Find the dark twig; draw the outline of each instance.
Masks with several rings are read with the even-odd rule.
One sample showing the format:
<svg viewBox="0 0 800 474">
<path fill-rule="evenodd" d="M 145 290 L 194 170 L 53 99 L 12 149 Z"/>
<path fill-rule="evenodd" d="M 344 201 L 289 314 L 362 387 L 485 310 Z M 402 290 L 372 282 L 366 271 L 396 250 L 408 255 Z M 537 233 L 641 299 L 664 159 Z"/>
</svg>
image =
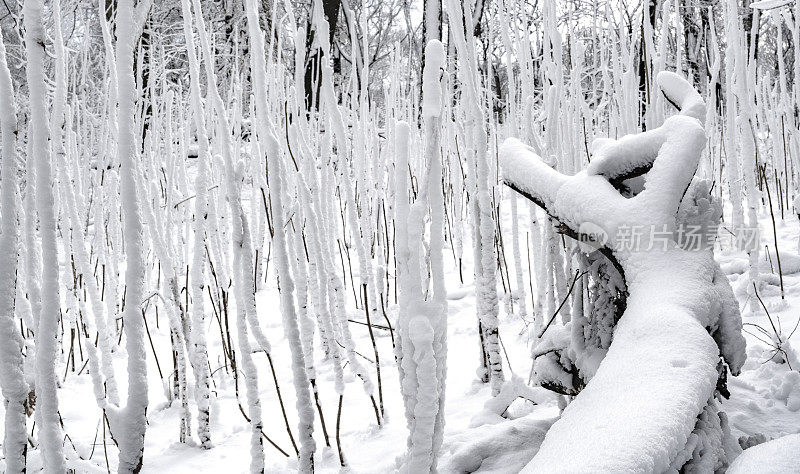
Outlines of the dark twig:
<svg viewBox="0 0 800 474">
<path fill-rule="evenodd" d="M 576 283 L 586 273 L 585 271 L 582 275 L 578 269 L 575 276 L 567 293 L 562 301 L 546 325 L 538 336 L 538 338 L 541 338 L 553 322 L 560 311 L 566 303 L 569 297 L 573 290 Z"/>
</svg>

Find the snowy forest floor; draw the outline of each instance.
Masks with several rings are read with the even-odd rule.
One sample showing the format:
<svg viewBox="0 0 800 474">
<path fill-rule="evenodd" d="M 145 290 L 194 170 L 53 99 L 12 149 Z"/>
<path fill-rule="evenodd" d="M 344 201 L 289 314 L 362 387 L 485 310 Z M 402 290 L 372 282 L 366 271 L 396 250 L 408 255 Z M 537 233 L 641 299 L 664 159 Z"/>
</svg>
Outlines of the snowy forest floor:
<svg viewBox="0 0 800 474">
<path fill-rule="evenodd" d="M 445 438 L 439 467 L 442 472 L 516 472 L 532 458 L 559 412 L 557 396 L 549 396 L 548 403 L 536 405 L 518 399 L 507 412 L 509 420 L 493 424 L 491 417 L 481 416 L 484 403 L 491 398 L 489 386 L 477 382 L 476 371 L 480 359 L 470 252 L 465 250 L 462 268 L 465 281 L 462 285 L 451 251 L 445 250 L 449 306 L 448 365 Z M 746 288 L 747 256 L 742 252 L 717 250 L 717 259 L 730 279 L 742 309 L 748 345 L 748 361 L 740 376 L 727 379 L 732 398 L 723 403 L 735 436 L 774 438 L 800 430 L 800 366 L 776 363 L 765 336 L 754 324 L 772 334 L 772 324 L 763 310 L 754 312 Z M 198 472 L 247 472 L 249 463 L 249 432 L 236 400 L 232 377 L 215 377 L 211 430 L 214 447 L 210 450 L 178 442 L 180 402 L 168 403 L 153 353 L 148 346 L 150 400 L 143 472 L 193 473 Z M 386 413 L 384 426 L 377 427 L 372 406 L 358 379 L 349 374 L 341 414 L 341 445 L 351 472 L 389 472 L 395 469 L 395 459 L 405 452 L 407 431 L 389 331 L 374 329 L 382 367 L 382 389 Z M 103 472 L 116 470 L 117 450 L 101 425 L 101 413 L 94 402 L 89 374 L 68 371 L 62 354 L 59 375 L 67 377 L 59 391 L 60 409 L 68 440 L 65 447 L 70 467 L 80 472 Z M 761 218 L 762 267 L 764 284 L 759 292 L 779 332 L 789 335 L 800 317 L 800 258 L 798 254 L 798 218 L 788 215 L 776 224 L 784 275 L 785 303 L 781 301 L 769 215 Z M 273 348 L 272 356 L 292 429 L 296 427 L 289 349 L 283 334 L 273 266 L 266 285 L 258 291 L 259 315 Z M 527 380 L 531 362 L 526 324 L 501 301 L 500 332 L 504 350 L 506 378 L 512 373 Z M 335 441 L 338 396 L 334 391 L 332 370 L 315 351 L 319 390 L 331 448 L 319 449 L 316 462 L 318 472 L 340 471 Z M 267 359 L 263 354 L 256 354 L 265 433 L 286 452 L 293 453 L 281 413 Z M 158 323 L 149 311 L 148 322 L 161 371 L 167 377 L 172 368 L 168 325 L 163 313 Z M 279 472 L 296 469 L 296 461 L 265 443 L 267 472 Z M 212 371 L 223 372 L 219 331 L 216 319 L 209 318 L 208 337 Z M 351 323 L 358 352 L 370 360 L 374 358 L 367 325 Z M 349 319 L 365 322 L 364 312 L 353 307 L 352 282 L 348 277 Z M 117 351 L 116 363 L 121 389 L 125 386 L 124 343 Z M 510 236 L 510 207 L 507 201 L 502 206 L 503 233 Z M 789 345 L 800 347 L 800 331 L 781 347 L 791 354 L 788 361 L 798 363 Z M 37 472 L 42 463 L 38 449 L 29 453 L 29 472 Z M 520 206 L 520 233 L 523 238 L 528 228 L 527 212 Z M 315 434 L 318 447 L 325 447 L 318 416 Z M 386 324 L 380 314 L 372 315 L 373 324 Z M 765 245 L 771 250 L 772 264 L 763 251 Z M 530 288 L 525 291 L 530 309 Z M 389 306 L 390 319 L 396 310 Z"/>
</svg>

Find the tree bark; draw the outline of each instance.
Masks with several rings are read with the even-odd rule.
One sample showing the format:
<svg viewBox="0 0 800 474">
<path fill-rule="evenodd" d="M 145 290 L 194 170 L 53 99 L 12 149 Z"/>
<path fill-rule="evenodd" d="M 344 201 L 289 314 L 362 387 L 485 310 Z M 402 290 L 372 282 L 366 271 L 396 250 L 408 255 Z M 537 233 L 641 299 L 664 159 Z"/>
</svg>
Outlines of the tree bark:
<svg viewBox="0 0 800 474">
<path fill-rule="evenodd" d="M 307 111 L 318 110 L 320 101 L 321 72 L 320 63 L 323 59 L 331 51 L 323 51 L 315 41 L 316 30 L 313 21 L 313 14 L 309 14 L 307 25 L 305 73 L 304 79 L 305 105 Z M 323 10 L 325 18 L 329 25 L 328 44 L 332 44 L 335 36 L 339 14 L 341 6 L 341 0 L 312 0 L 315 1 L 323 1 Z M 313 12 L 313 2 L 310 10 Z"/>
</svg>

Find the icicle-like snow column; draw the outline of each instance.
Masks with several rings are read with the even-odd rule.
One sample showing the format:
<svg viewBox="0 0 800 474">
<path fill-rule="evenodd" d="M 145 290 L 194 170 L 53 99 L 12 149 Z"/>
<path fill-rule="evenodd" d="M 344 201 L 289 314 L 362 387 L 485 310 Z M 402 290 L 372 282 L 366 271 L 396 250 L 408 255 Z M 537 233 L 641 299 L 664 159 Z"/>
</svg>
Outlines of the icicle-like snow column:
<svg viewBox="0 0 800 474">
<path fill-rule="evenodd" d="M 4 98 L 0 106 L 0 132 L 2 136 L 2 154 L 0 158 L 0 210 L 2 217 L 0 224 L 0 306 L 0 384 L 4 401 L 5 418 L 4 422 L 3 451 L 7 472 L 11 474 L 24 473 L 26 469 L 27 435 L 26 430 L 28 387 L 23 372 L 23 341 L 16 325 L 15 314 L 15 299 L 18 257 L 17 247 L 19 236 L 17 225 L 16 201 L 18 192 L 17 177 L 17 123 L 14 88 L 7 63 L 4 40 L 0 34 L 0 95 Z"/>
<path fill-rule="evenodd" d="M 686 189 L 694 175 L 706 139 L 701 123 L 689 115 L 672 116 L 660 128 L 615 140 L 599 140 L 589 169 L 570 177 L 549 168 L 531 149 L 514 139 L 507 139 L 500 151 L 504 182 L 545 209 L 569 234 L 579 237 L 588 221 L 609 236 L 602 252 L 622 269 L 630 292 L 627 308 L 616 327 L 613 340 L 596 373 L 548 433 L 537 455 L 526 468 L 526 472 L 666 472 L 684 450 L 699 417 L 705 410 L 716 389 L 720 354 L 736 376 L 745 360 L 741 321 L 728 284 L 719 271 L 711 249 L 683 250 L 672 235 L 677 229 L 677 213 Z M 699 96 L 677 74 L 661 73 L 657 80 L 664 94 L 684 112 L 694 111 Z M 624 198 L 611 184 L 647 172 L 645 189 L 632 198 Z M 645 233 L 639 246 L 626 246 L 618 230 L 631 227 L 666 232 L 664 243 Z M 715 450 L 713 464 L 726 462 Z"/>
<path fill-rule="evenodd" d="M 188 0 L 182 0 L 184 32 L 186 40 L 190 71 L 190 100 L 198 138 L 198 157 L 197 174 L 195 180 L 195 212 L 193 224 L 194 238 L 194 248 L 191 272 L 192 298 L 194 303 L 192 310 L 191 332 L 185 336 L 192 347 L 190 358 L 196 380 L 195 397 L 198 407 L 198 436 L 201 446 L 207 449 L 211 447 L 210 420 L 210 386 L 204 320 L 203 294 L 206 257 L 206 222 L 208 218 L 208 180 L 210 156 L 208 135 L 206 127 L 199 82 L 200 72 L 199 63 L 195 48 L 192 26 L 192 15 Z"/>
<path fill-rule="evenodd" d="M 334 91 L 333 78 L 333 67 L 329 64 L 321 63 L 322 75 L 321 98 L 327 112 L 327 120 L 333 136 L 336 140 L 336 153 L 331 155 L 332 166 L 326 167 L 326 173 L 335 170 L 345 202 L 356 203 L 352 182 L 354 179 L 351 160 L 347 158 L 348 151 L 356 147 L 355 141 L 348 140 L 347 129 Z M 331 302 L 329 306 L 333 317 L 333 332 L 342 346 L 352 372 L 362 380 L 364 390 L 374 404 L 374 387 L 370 375 L 364 368 L 356 354 L 349 325 L 344 298 L 344 284 L 330 265 L 328 275 Z M 362 280 L 366 284 L 369 292 L 374 291 L 371 264 L 367 262 L 369 258 L 363 237 L 359 231 L 359 220 L 356 214 L 355 205 L 349 205 L 344 211 L 360 263 L 360 272 Z M 326 239 L 320 241 L 329 247 L 327 255 L 334 255 L 332 239 Z M 372 296 L 369 300 L 374 304 L 376 299 Z M 320 18 L 318 24 L 326 24 Z M 329 223 L 335 222 L 332 218 Z"/>
<path fill-rule="evenodd" d="M 744 212 L 742 204 L 742 190 L 740 162 L 739 154 L 737 150 L 737 137 L 739 133 L 736 122 L 736 97 L 734 83 L 737 79 L 736 68 L 737 48 L 743 47 L 743 43 L 739 39 L 740 26 L 738 8 L 738 3 L 734 0 L 725 0 L 725 30 L 727 38 L 725 54 L 725 82 L 726 86 L 725 105 L 725 125 L 726 171 L 728 177 L 729 195 L 732 208 L 731 215 L 733 229 L 740 229 L 744 221 Z"/>
<path fill-rule="evenodd" d="M 423 188 L 415 203 L 408 209 L 408 164 L 410 129 L 406 122 L 398 122 L 395 129 L 397 161 L 395 175 L 396 243 L 399 297 L 398 334 L 396 351 L 409 430 L 408 449 L 401 470 L 410 473 L 435 472 L 443 435 L 446 367 L 447 304 L 442 255 L 444 243 L 444 197 L 442 193 L 442 164 L 440 148 L 440 115 L 442 106 L 440 76 L 445 66 L 445 52 L 441 41 L 432 40 L 425 46 L 426 62 L 423 77 L 423 97 L 422 112 L 425 130 L 425 160 L 427 167 Z M 428 290 L 428 280 L 422 277 L 425 215 L 430 207 L 430 260 L 432 295 Z"/>
<path fill-rule="evenodd" d="M 345 202 L 356 203 L 352 182 L 354 180 L 351 161 L 345 155 L 354 147 L 348 139 L 342 112 L 337 102 L 333 84 L 333 67 L 321 61 L 320 66 L 322 70 L 321 99 L 327 113 L 327 126 L 333 131 L 332 135 L 336 140 L 336 153 L 331 155 L 331 165 L 324 168 L 329 187 L 326 192 L 333 193 L 334 169 L 339 181 Z M 332 331 L 337 343 L 341 344 L 351 371 L 362 381 L 364 390 L 370 399 L 376 412 L 376 417 L 379 421 L 378 409 L 374 397 L 374 386 L 370 376 L 357 356 L 349 325 L 344 295 L 344 284 L 334 269 L 331 255 L 335 255 L 333 248 L 333 239 L 324 239 L 320 234 L 320 243 L 324 245 L 323 251 L 328 255 L 327 276 L 329 291 L 329 307 L 332 317 Z M 354 205 L 349 205 L 344 211 L 359 258 L 362 263 L 368 258 L 363 237 L 358 230 L 359 226 Z M 360 267 L 362 281 L 367 284 L 368 291 L 373 287 L 372 266 L 368 263 Z M 317 199 L 318 215 L 323 216 L 323 205 L 328 204 Z M 317 22 L 324 27 L 326 22 L 318 17 Z M 332 216 L 327 221 L 329 225 L 336 222 Z M 333 206 L 327 206 L 328 212 L 333 212 Z M 371 302 L 375 304 L 375 298 L 371 297 Z"/>
<path fill-rule="evenodd" d="M 316 446 L 313 438 L 314 410 L 311 400 L 310 383 L 306 369 L 297 314 L 294 301 L 294 286 L 289 270 L 288 252 L 283 229 L 285 217 L 281 192 L 283 167 L 281 150 L 275 137 L 273 124 L 269 121 L 266 88 L 266 69 L 263 39 L 258 20 L 255 0 L 246 0 L 248 30 L 252 47 L 255 53 L 251 55 L 251 71 L 255 78 L 256 108 L 259 138 L 263 140 L 265 144 L 269 172 L 268 181 L 270 197 L 273 208 L 273 216 L 277 220 L 274 224 L 276 231 L 272 238 L 277 269 L 284 331 L 291 351 L 293 382 L 296 395 L 296 407 L 298 411 L 298 436 L 300 441 L 299 464 L 300 472 L 313 472 Z"/>
<path fill-rule="evenodd" d="M 727 156 L 731 158 L 732 166 L 741 165 L 741 175 L 744 181 L 744 190 L 746 201 L 746 209 L 741 210 L 741 184 L 733 181 L 735 169 L 730 171 L 731 200 L 734 214 L 734 226 L 737 222 L 739 212 L 746 215 L 746 228 L 743 220 L 739 220 L 740 227 L 734 227 L 749 257 L 749 272 L 748 293 L 751 297 L 751 309 L 760 310 L 757 299 L 752 297 L 756 287 L 760 286 L 759 277 L 759 249 L 757 237 L 758 227 L 759 190 L 756 184 L 756 176 L 758 172 L 756 141 L 754 134 L 755 121 L 752 110 L 753 90 L 749 69 L 754 60 L 748 58 L 745 37 L 738 10 L 738 1 L 728 0 L 726 4 L 726 34 L 728 38 L 728 48 L 726 52 L 726 84 L 728 91 L 726 101 L 727 132 L 735 141 L 727 140 Z"/>
<path fill-rule="evenodd" d="M 476 305 L 483 349 L 483 362 L 479 372 L 480 379 L 490 382 L 493 395 L 498 395 L 504 380 L 500 347 L 498 321 L 497 268 L 497 255 L 495 249 L 495 222 L 491 197 L 488 146 L 489 141 L 479 81 L 481 76 L 478 70 L 475 48 L 471 38 L 468 42 L 463 28 L 451 28 L 451 33 L 460 58 L 458 71 L 462 89 L 468 133 L 470 140 L 467 154 L 469 163 L 468 188 L 470 193 L 473 234 L 476 298 Z M 448 16 L 453 24 L 460 25 L 465 18 L 471 18 L 471 10 L 462 11 L 461 1 L 448 0 Z"/>
<path fill-rule="evenodd" d="M 299 456 L 300 464 L 300 472 L 314 472 L 314 453 L 316 448 L 313 436 L 314 412 L 309 390 L 310 382 L 307 374 L 294 299 L 294 286 L 289 270 L 288 253 L 284 234 L 281 230 L 277 230 L 272 237 L 275 258 L 278 274 L 279 289 L 281 297 L 281 312 L 283 317 L 284 331 L 291 350 L 293 382 L 297 398 L 296 405 L 299 416 L 299 436 L 301 443 Z M 276 221 L 276 229 L 284 228 L 284 213 L 281 193 L 282 183 L 282 167 L 280 149 L 274 136 L 267 135 L 267 155 L 270 172 L 269 177 L 270 196 Z"/>
<path fill-rule="evenodd" d="M 264 453 L 262 435 L 263 422 L 258 385 L 258 375 L 253 358 L 253 350 L 249 341 L 249 335 L 251 331 L 259 344 L 259 350 L 269 351 L 270 347 L 260 330 L 253 309 L 250 304 L 250 295 L 254 290 L 250 268 L 252 261 L 243 255 L 243 248 L 250 245 L 249 241 L 245 242 L 245 234 L 246 218 L 242 209 L 240 182 L 235 166 L 230 124 L 227 117 L 228 112 L 218 89 L 214 60 L 199 1 L 193 1 L 195 26 L 198 31 L 206 76 L 207 93 L 212 110 L 215 114 L 217 127 L 214 137 L 220 141 L 217 147 L 221 154 L 225 194 L 230 221 L 230 227 L 226 224 L 222 225 L 222 230 L 230 228 L 233 245 L 233 267 L 232 280 L 236 297 L 237 312 L 236 323 L 239 348 L 238 357 L 244 381 L 250 428 L 250 472 L 255 473 L 264 472 Z M 188 0 L 183 0 L 182 7 L 187 21 L 191 18 Z"/>
<path fill-rule="evenodd" d="M 31 153 L 27 158 L 36 162 L 36 215 L 28 215 L 29 220 L 38 217 L 42 246 L 42 297 L 36 338 L 36 387 L 37 405 L 35 411 L 40 443 L 44 460 L 44 470 L 52 472 L 64 472 L 66 468 L 62 444 L 62 431 L 59 423 L 57 385 L 55 369 L 57 347 L 57 333 L 60 309 L 59 271 L 55 206 L 52 186 L 50 151 L 48 145 L 50 138 L 48 119 L 47 92 L 44 69 L 45 51 L 45 39 L 43 21 L 43 2 L 39 0 L 26 0 L 23 9 L 27 60 L 26 72 L 29 92 L 30 112 L 30 127 L 29 140 Z"/>
<path fill-rule="evenodd" d="M 143 29 L 151 3 L 146 0 L 140 1 L 135 7 L 132 0 L 118 0 L 118 17 L 126 19 L 117 23 L 116 68 L 118 99 L 118 145 L 117 152 L 120 162 L 120 191 L 126 260 L 125 280 L 126 288 L 126 302 L 123 317 L 126 340 L 128 381 L 127 399 L 125 407 L 118 411 L 109 413 L 110 426 L 119 446 L 119 473 L 138 472 L 142 469 L 144 451 L 144 438 L 147 424 L 146 413 L 149 404 L 144 319 L 141 309 L 144 293 L 146 266 L 144 259 L 143 222 L 140 203 L 137 194 L 137 142 L 135 121 L 137 91 L 134 78 L 134 48 Z"/>
<path fill-rule="evenodd" d="M 54 39 L 56 55 L 56 88 L 52 115 L 54 127 L 52 141 L 61 188 L 66 200 L 66 212 L 70 230 L 72 254 L 76 277 L 82 279 L 88 292 L 94 318 L 94 324 L 89 320 L 84 297 L 80 299 L 81 312 L 88 317 L 85 320 L 87 326 L 96 328 L 97 341 L 100 351 L 91 343 L 87 345 L 89 370 L 98 407 L 105 408 L 109 399 L 114 404 L 119 404 L 119 396 L 111 356 L 111 342 L 106 323 L 106 317 L 96 279 L 90 273 L 90 258 L 86 248 L 82 222 L 79 216 L 85 214 L 84 202 L 79 187 L 77 197 L 75 191 L 77 180 L 70 179 L 67 170 L 68 161 L 74 165 L 77 157 L 67 155 L 67 141 L 72 131 L 69 120 L 70 114 L 66 104 L 67 83 L 66 78 L 66 54 L 62 39 L 60 27 L 60 1 L 54 2 Z"/>
</svg>

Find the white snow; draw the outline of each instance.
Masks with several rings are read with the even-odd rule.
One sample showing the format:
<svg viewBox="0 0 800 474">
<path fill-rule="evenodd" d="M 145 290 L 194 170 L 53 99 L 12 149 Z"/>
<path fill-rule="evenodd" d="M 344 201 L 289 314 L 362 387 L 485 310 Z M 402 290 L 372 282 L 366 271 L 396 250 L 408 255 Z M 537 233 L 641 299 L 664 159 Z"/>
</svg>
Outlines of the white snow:
<svg viewBox="0 0 800 474">
<path fill-rule="evenodd" d="M 736 374 L 744 360 L 744 341 L 736 329 L 741 327 L 738 311 L 722 311 L 724 299 L 733 297 L 726 284 L 719 288 L 713 281 L 718 268 L 709 251 L 683 251 L 672 241 L 663 250 L 620 247 L 618 229 L 623 225 L 675 229 L 677 208 L 693 176 L 705 141 L 703 130 L 696 119 L 682 115 L 671 117 L 658 129 L 602 143 L 587 171 L 567 177 L 547 167 L 530 148 L 511 138 L 500 149 L 504 180 L 540 201 L 550 213 L 575 230 L 588 221 L 600 226 L 609 235 L 609 245 L 623 268 L 629 293 L 626 309 L 615 330 L 613 342 L 593 378 L 550 429 L 536 457 L 526 467 L 525 472 L 662 472 L 668 469 L 687 443 L 696 421 L 716 387 L 719 350 Z M 629 199 L 624 198 L 602 177 L 616 177 L 645 166 L 650 167 L 643 191 Z M 672 75 L 660 81 L 685 112 L 696 97 L 686 93 Z M 720 348 L 705 328 L 717 328 L 719 315 L 731 321 L 723 323 Z M 692 110 L 705 113 L 696 106 Z"/>
<path fill-rule="evenodd" d="M 418 10 L 389 11 L 342 0 L 337 29 L 327 25 L 330 1 L 220 2 L 182 0 L 179 6 L 144 0 L 119 0 L 112 15 L 104 15 L 105 0 L 94 0 L 76 10 L 60 0 L 26 0 L 9 9 L 22 28 L 5 28 L 0 39 L 0 402 L 0 472 L 266 472 L 464 472 L 795 472 L 800 461 L 800 264 L 798 87 L 789 80 L 800 77 L 800 1 L 762 0 L 743 8 L 729 0 L 710 12 L 723 27 L 696 34 L 683 1 L 662 1 L 659 22 L 622 32 L 607 27 L 614 10 L 568 9 L 548 1 L 534 13 L 520 2 L 431 2 Z M 702 229 L 701 251 L 676 236 L 689 226 Z M 752 12 L 760 49 L 748 48 L 743 20 Z M 600 236 L 600 249 L 571 237 Z M 762 238 L 735 248 L 748 230 Z"/>
<path fill-rule="evenodd" d="M 777 8 L 792 4 L 797 0 L 760 0 L 749 4 L 749 7 L 755 9 L 765 10 Z"/>
<path fill-rule="evenodd" d="M 426 117 L 437 117 L 441 114 L 442 100 L 442 92 L 440 82 L 440 77 L 446 65 L 446 60 L 444 47 L 439 40 L 433 39 L 428 42 L 425 48 L 425 67 L 422 80 L 423 88 L 422 95 L 423 93 L 422 114 Z"/>
<path fill-rule="evenodd" d="M 748 448 L 732 463 L 727 472 L 729 474 L 788 474 L 795 473 L 800 465 L 800 433 L 778 438 L 774 440 Z"/>
</svg>

